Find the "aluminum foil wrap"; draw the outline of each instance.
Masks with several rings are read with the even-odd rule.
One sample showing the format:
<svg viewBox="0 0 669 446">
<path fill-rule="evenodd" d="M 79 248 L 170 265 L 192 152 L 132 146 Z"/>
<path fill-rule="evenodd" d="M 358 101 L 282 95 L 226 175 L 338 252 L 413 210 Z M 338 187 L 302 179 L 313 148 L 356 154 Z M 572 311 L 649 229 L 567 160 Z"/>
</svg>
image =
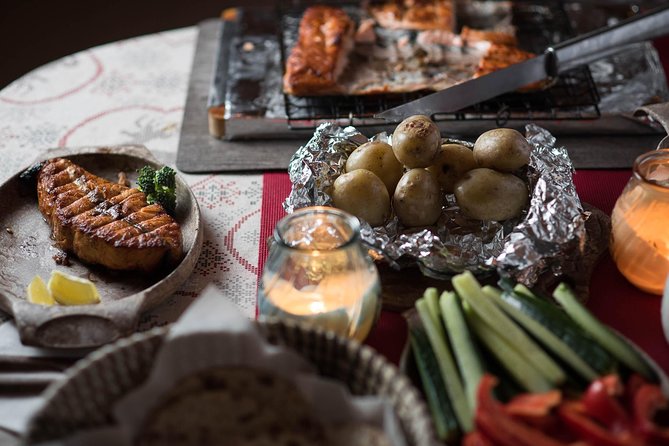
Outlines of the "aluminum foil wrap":
<svg viewBox="0 0 669 446">
<path fill-rule="evenodd" d="M 424 274 L 432 277 L 445 278 L 466 270 L 482 274 L 496 270 L 501 274 L 532 285 L 541 273 L 549 269 L 558 274 L 561 260 L 572 256 L 585 240 L 585 222 L 587 215 L 583 210 L 572 180 L 573 168 L 565 148 L 556 147 L 556 140 L 549 132 L 533 124 L 526 127 L 527 139 L 535 146 L 525 175 L 531 192 L 529 208 L 517 219 L 504 222 L 485 222 L 466 218 L 460 211 L 452 194 L 445 197 L 441 215 L 435 226 L 415 228 L 403 228 L 395 215 L 383 226 L 373 228 L 361 220 L 361 235 L 363 243 L 368 246 L 372 255 L 396 268 L 418 265 Z M 347 157 L 355 148 L 369 140 L 353 127 L 342 128 L 332 123 L 319 125 L 310 141 L 295 153 L 289 165 L 289 174 L 292 185 L 291 193 L 284 203 L 284 209 L 290 213 L 299 208 L 315 205 L 332 205 L 332 200 L 328 192 L 336 179 L 343 171 Z M 391 142 L 391 136 L 382 132 L 370 139 Z M 471 148 L 472 143 L 454 140 L 443 140 L 467 145 Z"/>
<path fill-rule="evenodd" d="M 589 214 L 584 212 L 573 182 L 573 168 L 566 149 L 562 147 L 556 147 L 556 140 L 548 131 L 530 123 L 526 128 L 526 137 L 534 147 L 530 160 L 528 176 L 531 192 L 529 208 L 524 218 L 506 238 L 503 250 L 496 258 L 496 264 L 501 276 L 511 276 L 517 281 L 530 285 L 535 284 L 541 273 L 549 269 L 557 276 L 561 273 L 561 266 L 566 260 L 579 255 L 586 240 L 586 230 L 585 223 Z"/>
</svg>

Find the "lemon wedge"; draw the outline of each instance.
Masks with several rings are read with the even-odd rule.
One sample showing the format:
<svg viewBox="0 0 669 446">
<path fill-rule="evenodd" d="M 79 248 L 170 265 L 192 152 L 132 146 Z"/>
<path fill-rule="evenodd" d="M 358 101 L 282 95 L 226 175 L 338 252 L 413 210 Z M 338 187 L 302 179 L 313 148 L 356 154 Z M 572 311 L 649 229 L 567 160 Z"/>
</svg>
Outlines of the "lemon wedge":
<svg viewBox="0 0 669 446">
<path fill-rule="evenodd" d="M 59 271 L 53 271 L 48 284 L 48 288 L 55 301 L 63 305 L 85 305 L 98 303 L 101 300 L 99 294 L 93 282 L 89 280 L 82 278 L 66 274 Z"/>
<path fill-rule="evenodd" d="M 29 284 L 27 288 L 27 300 L 32 303 L 37 304 L 50 306 L 56 303 L 43 279 L 38 275 L 36 275 Z"/>
</svg>

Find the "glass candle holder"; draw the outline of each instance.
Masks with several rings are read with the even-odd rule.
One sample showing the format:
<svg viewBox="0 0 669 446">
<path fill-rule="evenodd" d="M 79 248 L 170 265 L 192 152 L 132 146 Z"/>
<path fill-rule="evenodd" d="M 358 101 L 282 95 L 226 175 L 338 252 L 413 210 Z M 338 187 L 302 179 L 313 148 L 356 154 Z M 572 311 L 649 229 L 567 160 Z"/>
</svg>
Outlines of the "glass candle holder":
<svg viewBox="0 0 669 446">
<path fill-rule="evenodd" d="M 632 176 L 615 205 L 612 215 L 612 228 L 610 249 L 613 258 L 620 272 L 634 285 L 646 292 L 661 295 L 669 270 L 669 149 L 660 149 L 640 155 L 635 161 Z"/>
<path fill-rule="evenodd" d="M 380 309 L 379 299 L 380 283 L 377 270 L 360 241 L 360 228 L 357 218 L 338 209 L 320 206 L 300 209 L 279 221 L 274 232 L 274 238 L 258 289 L 258 304 L 260 317 L 272 316 L 294 319 L 334 331 L 338 334 L 362 341 L 367 336 L 378 316 Z"/>
</svg>

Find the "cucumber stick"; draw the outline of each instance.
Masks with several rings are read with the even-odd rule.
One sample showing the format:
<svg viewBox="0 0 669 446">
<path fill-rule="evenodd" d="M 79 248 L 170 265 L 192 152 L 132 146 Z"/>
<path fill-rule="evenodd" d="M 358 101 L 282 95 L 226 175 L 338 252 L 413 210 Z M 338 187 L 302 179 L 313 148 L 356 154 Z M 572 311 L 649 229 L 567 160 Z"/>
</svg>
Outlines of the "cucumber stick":
<svg viewBox="0 0 669 446">
<path fill-rule="evenodd" d="M 513 291 L 516 293 L 533 298 L 538 299 L 538 297 L 527 287 L 523 284 L 519 283 L 514 286 Z"/>
<path fill-rule="evenodd" d="M 497 283 L 499 288 L 502 292 L 515 293 L 523 295 L 531 298 L 540 299 L 535 292 L 530 289 L 525 285 L 521 283 L 517 283 L 509 278 L 501 278 Z"/>
<path fill-rule="evenodd" d="M 539 322 L 567 345 L 601 376 L 615 371 L 617 363 L 613 356 L 598 343 L 560 308 L 551 302 L 538 298 L 531 297 L 521 292 L 503 292 L 501 297 L 506 303 Z"/>
<path fill-rule="evenodd" d="M 554 290 L 553 296 L 564 309 L 567 314 L 579 325 L 616 358 L 631 369 L 639 373 L 645 378 L 650 380 L 654 379 L 655 375 L 653 371 L 643 358 L 625 341 L 601 322 L 577 300 L 571 289 L 566 284 L 562 283 Z"/>
<path fill-rule="evenodd" d="M 484 369 L 476 347 L 470 334 L 461 306 L 458 296 L 453 292 L 446 291 L 441 294 L 439 303 L 440 303 L 441 312 L 449 339 L 463 380 L 470 408 L 473 410 L 476 406 L 476 396 L 479 383 L 484 373 Z"/>
<path fill-rule="evenodd" d="M 486 285 L 481 288 L 482 292 L 491 298 L 500 297 L 501 297 L 502 291 L 494 287 L 489 285 Z"/>
<path fill-rule="evenodd" d="M 514 346 L 528 365 L 531 364 L 539 370 L 549 382 L 556 386 L 562 384 L 566 379 L 566 375 L 563 369 L 507 315 L 492 301 L 483 292 L 479 284 L 471 272 L 467 271 L 452 278 L 452 283 L 459 296 L 469 304 L 474 312 L 500 337 L 504 339 L 508 345 Z"/>
<path fill-rule="evenodd" d="M 446 337 L 445 332 L 441 321 L 441 317 L 439 305 L 439 296 L 437 288 L 430 287 L 425 289 L 423 296 L 430 314 L 431 318 L 441 337 Z"/>
<path fill-rule="evenodd" d="M 456 366 L 449 346 L 445 337 L 441 336 L 433 321 L 426 301 L 422 298 L 416 302 L 416 308 L 423 324 L 434 353 L 437 358 L 442 378 L 444 382 L 448 396 L 462 431 L 467 432 L 471 431 L 473 427 L 472 411 L 467 400 L 461 379 Z"/>
<path fill-rule="evenodd" d="M 510 344 L 494 330 L 469 306 L 466 312 L 468 322 L 474 332 L 492 354 L 518 383 L 522 387 L 530 392 L 537 393 L 546 392 L 554 387 L 532 363 L 527 361 L 515 347 Z"/>
<path fill-rule="evenodd" d="M 483 286 L 483 292 L 496 302 L 496 304 L 538 340 L 577 372 L 589 382 L 597 378 L 598 374 L 592 367 L 567 344 L 555 334 L 542 324 L 540 320 L 532 317 L 516 307 L 507 300 L 502 297 L 503 293 L 493 287 L 487 286 Z"/>
<path fill-rule="evenodd" d="M 419 323 L 411 326 L 409 336 L 411 347 L 423 388 L 439 439 L 447 443 L 456 439 L 459 434 L 458 423 L 447 395 L 443 380 L 441 376 L 438 363 L 424 328 Z"/>
</svg>

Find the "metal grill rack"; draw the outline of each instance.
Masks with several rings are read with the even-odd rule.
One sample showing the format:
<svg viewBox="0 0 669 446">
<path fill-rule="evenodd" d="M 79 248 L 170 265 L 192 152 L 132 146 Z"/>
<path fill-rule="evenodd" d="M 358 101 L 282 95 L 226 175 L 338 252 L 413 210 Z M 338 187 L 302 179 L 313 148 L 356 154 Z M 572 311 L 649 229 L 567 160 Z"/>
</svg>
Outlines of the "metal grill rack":
<svg viewBox="0 0 669 446">
<path fill-rule="evenodd" d="M 493 120 L 499 125 L 516 120 L 572 120 L 595 119 L 600 117 L 598 92 L 588 67 L 584 66 L 560 75 L 548 89 L 527 93 L 508 93 L 456 113 L 446 113 L 433 116 L 436 121 L 471 120 Z M 314 128 L 325 119 L 351 123 L 359 127 L 378 125 L 382 121 L 372 118 L 374 114 L 429 94 L 431 90 L 413 93 L 351 96 L 326 96 L 298 97 L 284 94 L 285 110 L 289 126 L 293 129 L 305 129 Z M 562 0 L 542 1 L 514 1 L 513 8 L 513 24 L 517 30 L 517 35 L 523 49 L 537 53 L 544 51 L 549 46 L 573 36 L 573 32 Z M 282 64 L 284 68 L 287 55 L 296 40 L 300 14 L 299 10 L 281 11 L 281 31 L 279 36 Z M 357 8 L 349 6 L 346 11 L 355 17 Z"/>
</svg>

